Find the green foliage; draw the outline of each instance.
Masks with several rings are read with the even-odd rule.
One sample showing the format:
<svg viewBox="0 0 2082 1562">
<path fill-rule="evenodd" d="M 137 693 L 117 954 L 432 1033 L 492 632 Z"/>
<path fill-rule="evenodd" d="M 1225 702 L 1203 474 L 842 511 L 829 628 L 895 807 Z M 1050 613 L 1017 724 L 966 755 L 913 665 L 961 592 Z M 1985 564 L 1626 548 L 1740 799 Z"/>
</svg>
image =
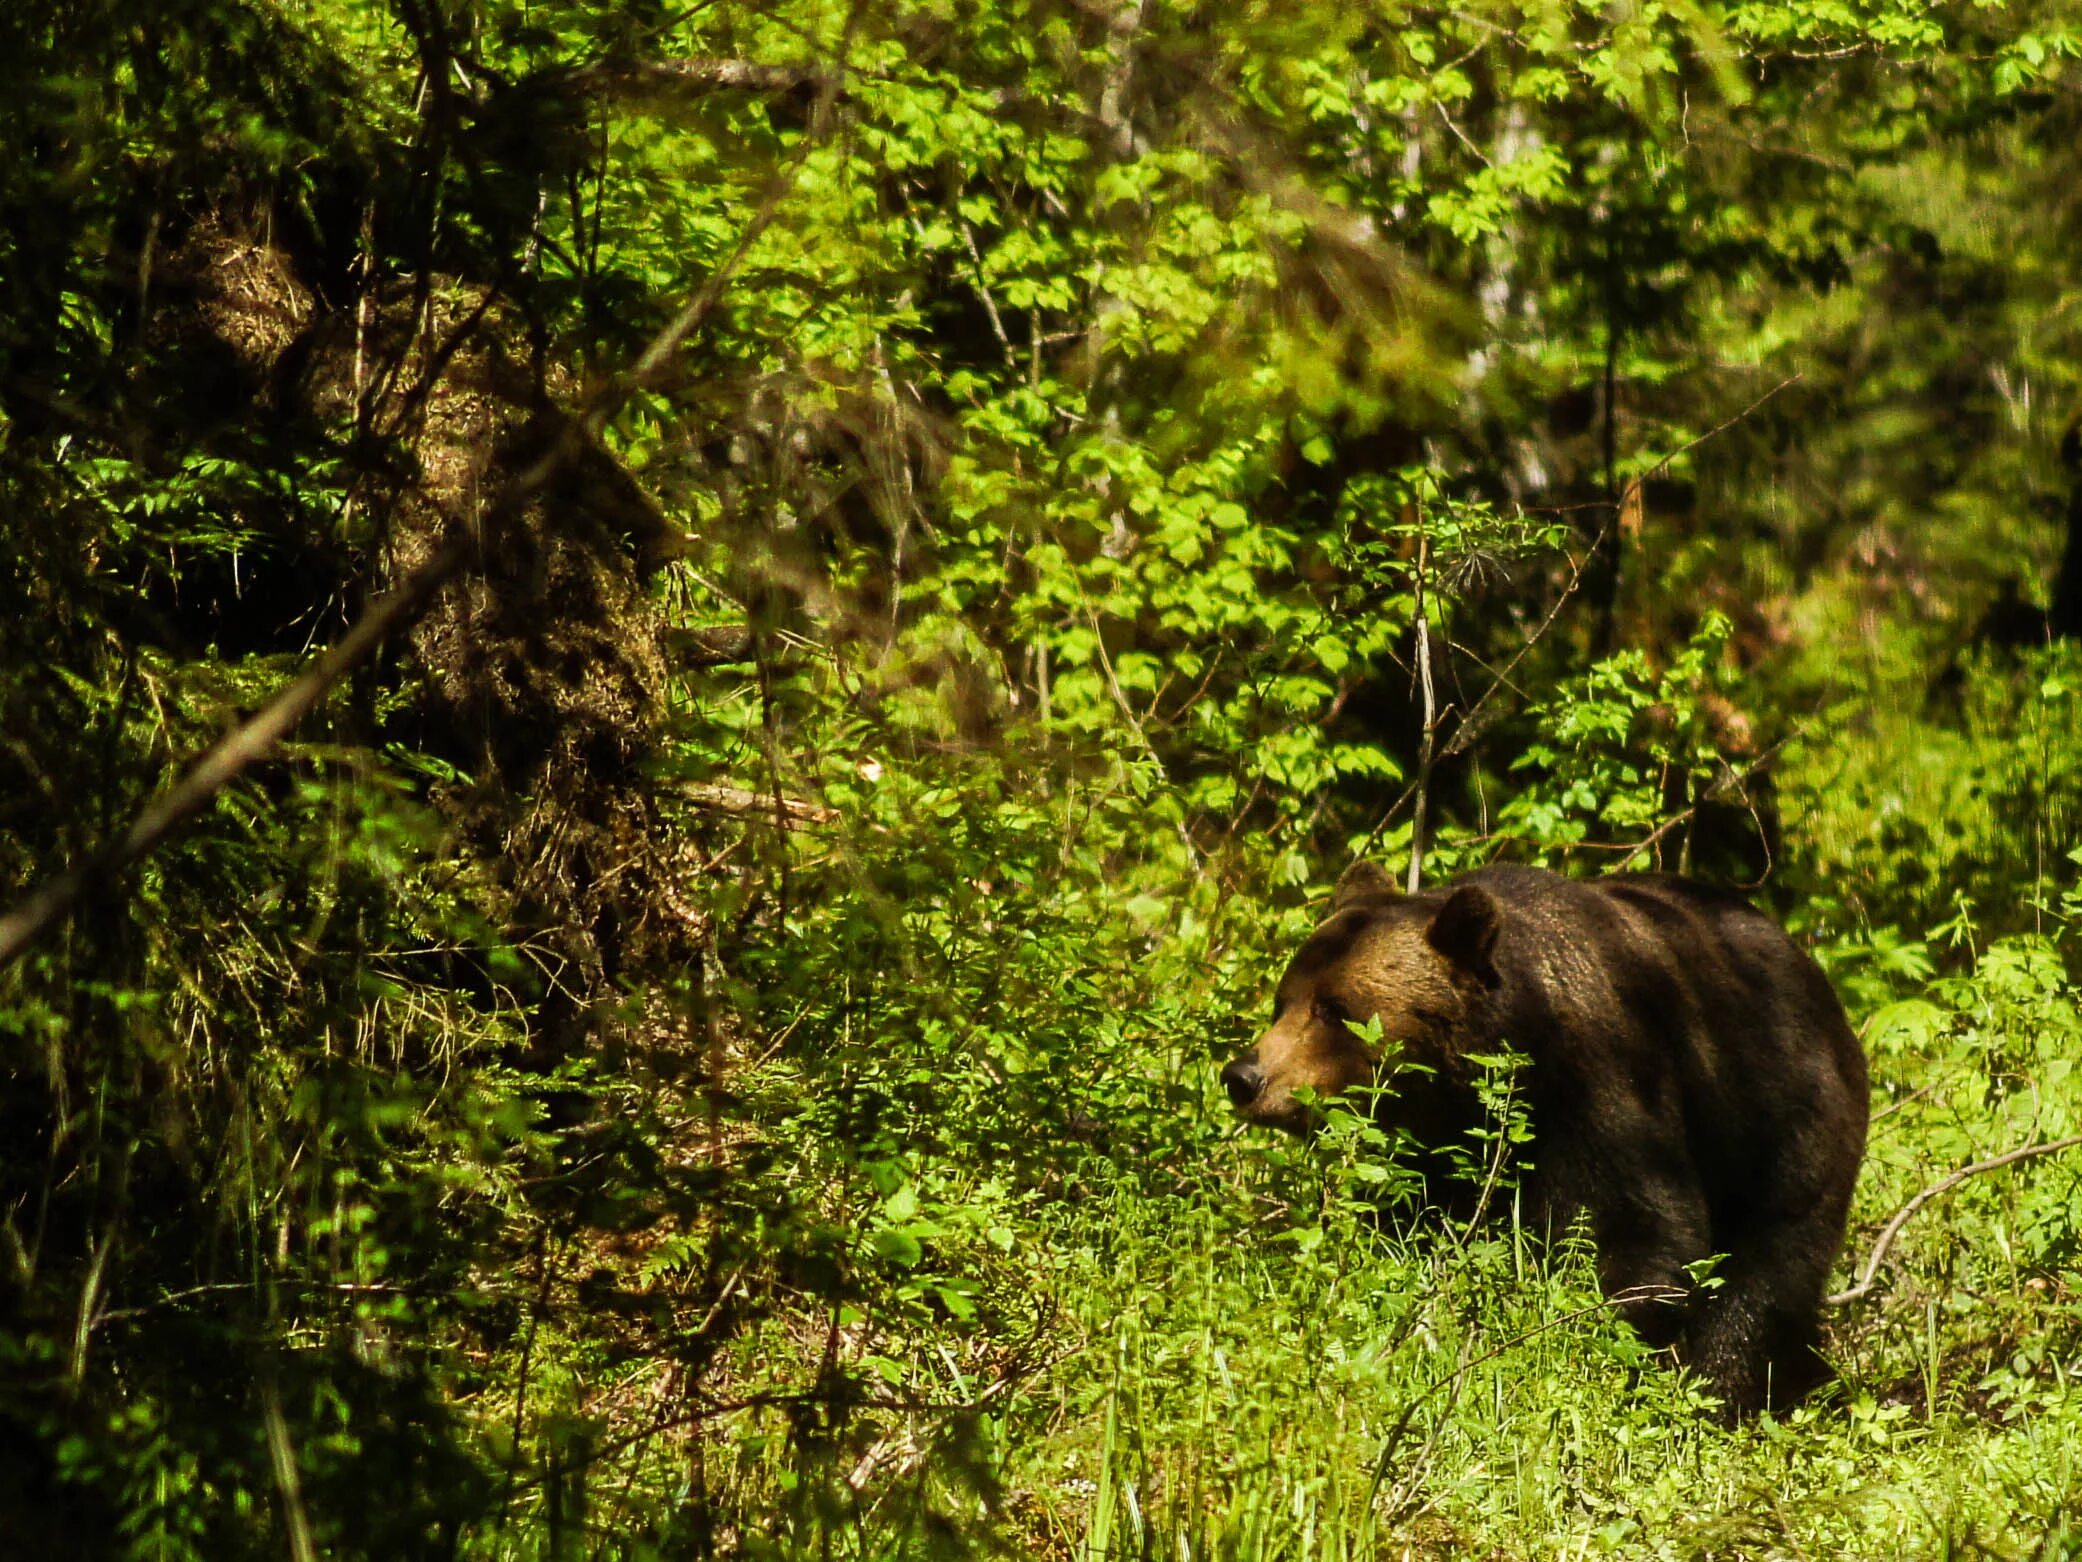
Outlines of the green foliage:
<svg viewBox="0 0 2082 1562">
<path fill-rule="evenodd" d="M 1646 868 L 1661 860 L 1653 848 L 1676 827 L 1688 826 L 1712 790 L 1741 782 L 1736 764 L 1721 754 L 1713 717 L 1730 709 L 1724 694 L 1723 655 L 1732 627 L 1727 617 L 1712 612 L 1665 668 L 1653 669 L 1644 653 L 1630 650 L 1604 660 L 1530 708 L 1539 733 L 1512 761 L 1512 770 L 1528 773 L 1524 784 L 1498 813 L 1503 825 L 1530 848 L 1531 861 L 1557 866 L 1570 860 L 1571 849 L 1593 843 L 1613 853 L 1600 867 Z M 1689 830 L 1678 861 L 1690 868 Z"/>
<path fill-rule="evenodd" d="M 1819 886 L 1808 913 L 1820 924 L 1861 931 L 1877 926 L 1928 928 L 1950 921 L 1961 943 L 1977 919 L 1999 932 L 2043 928 L 2073 884 L 2073 845 L 2082 822 L 2082 705 L 2082 665 L 2073 646 L 2061 644 L 2029 652 L 2020 659 L 1976 653 L 1932 696 L 1917 688 L 1831 724 L 1838 734 L 1830 744 L 1797 750 L 1785 774 L 1786 802 L 1808 818 L 1812 869 Z"/>
</svg>

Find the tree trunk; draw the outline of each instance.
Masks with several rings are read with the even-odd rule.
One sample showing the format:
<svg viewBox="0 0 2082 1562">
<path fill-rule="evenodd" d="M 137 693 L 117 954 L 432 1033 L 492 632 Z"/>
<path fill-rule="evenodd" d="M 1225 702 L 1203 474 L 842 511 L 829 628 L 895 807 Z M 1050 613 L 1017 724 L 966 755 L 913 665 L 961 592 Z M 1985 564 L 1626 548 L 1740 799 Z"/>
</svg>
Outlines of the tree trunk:
<svg viewBox="0 0 2082 1562">
<path fill-rule="evenodd" d="M 2054 637 L 2082 638 L 2082 413 L 2070 422 L 2062 442 L 2061 457 L 2070 475 L 2071 489 L 2067 512 L 2067 533 L 2065 547 L 2055 582 L 2048 614 L 2048 629 Z"/>
</svg>

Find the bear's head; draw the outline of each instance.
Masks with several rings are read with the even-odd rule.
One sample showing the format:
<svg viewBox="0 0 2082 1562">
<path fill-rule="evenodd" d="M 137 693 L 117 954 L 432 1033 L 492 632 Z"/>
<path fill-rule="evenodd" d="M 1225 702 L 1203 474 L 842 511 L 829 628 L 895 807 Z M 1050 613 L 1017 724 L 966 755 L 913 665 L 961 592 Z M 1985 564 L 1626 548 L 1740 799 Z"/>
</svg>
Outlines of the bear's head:
<svg viewBox="0 0 2082 1562">
<path fill-rule="evenodd" d="M 1361 862 L 1344 873 L 1327 916 L 1292 959 L 1276 990 L 1273 1021 L 1250 1049 L 1223 1068 L 1220 1079 L 1238 1114 L 1252 1123 L 1306 1133 L 1316 1118 L 1301 1092 L 1323 1099 L 1374 1081 L 1387 1063 L 1415 1064 L 1430 1072 L 1396 1088 L 1398 1121 L 1426 1140 L 1428 1104 L 1460 1069 L 1459 1060 L 1493 1040 L 1490 1000 L 1500 982 L 1493 957 L 1503 914 L 1497 900 L 1478 884 L 1464 884 L 1448 892 L 1402 896 L 1379 866 Z M 1380 1021 L 1379 1047 L 1370 1045 L 1360 1029 L 1376 1018 Z"/>
</svg>

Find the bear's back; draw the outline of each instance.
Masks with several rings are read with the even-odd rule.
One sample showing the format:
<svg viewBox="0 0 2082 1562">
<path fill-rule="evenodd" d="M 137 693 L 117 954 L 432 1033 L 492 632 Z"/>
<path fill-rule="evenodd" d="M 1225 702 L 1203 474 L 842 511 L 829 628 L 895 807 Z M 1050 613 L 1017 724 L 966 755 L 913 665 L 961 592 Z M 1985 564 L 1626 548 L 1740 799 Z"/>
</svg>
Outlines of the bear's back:
<svg viewBox="0 0 2082 1562">
<path fill-rule="evenodd" d="M 1498 948 L 1508 1036 L 1567 1075 L 1565 1088 L 1578 1099 L 1681 1113 L 1698 1170 L 1720 1215 L 1736 1217 L 1755 1200 L 1798 1199 L 1818 1184 L 1837 1152 L 1814 1137 L 1863 1140 L 1867 1072 L 1862 1049 L 1824 972 L 1773 920 L 1736 893 L 1666 873 L 1629 873 L 1576 882 L 1536 869 L 1501 867 L 1469 874 L 1506 907 L 1506 934 Z"/>
</svg>

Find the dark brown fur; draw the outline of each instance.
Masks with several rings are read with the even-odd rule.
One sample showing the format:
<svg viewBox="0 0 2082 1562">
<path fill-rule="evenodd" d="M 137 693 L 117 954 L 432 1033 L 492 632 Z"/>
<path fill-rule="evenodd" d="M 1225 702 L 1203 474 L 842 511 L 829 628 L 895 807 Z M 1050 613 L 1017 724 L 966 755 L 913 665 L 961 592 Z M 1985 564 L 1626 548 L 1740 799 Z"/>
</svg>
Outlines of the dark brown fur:
<svg viewBox="0 0 2082 1562">
<path fill-rule="evenodd" d="M 1223 1083 L 1247 1120 L 1300 1132 L 1312 1119 L 1297 1089 L 1325 1096 L 1375 1080 L 1381 1065 L 1352 1027 L 1378 1016 L 1386 1050 L 1426 1068 L 1395 1074 L 1380 1115 L 1427 1147 L 1450 1143 L 1481 1122 L 1466 1058 L 1510 1045 L 1530 1058 L 1524 1089 L 1533 1136 L 1521 1205 L 1551 1231 L 1587 1215 L 1607 1296 L 1642 1287 L 1676 1288 L 1685 1302 L 1631 1301 L 1620 1309 L 1650 1342 L 1675 1345 L 1736 1416 L 1792 1402 L 1823 1378 L 1817 1318 L 1828 1272 L 1840 1248 L 1867 1127 L 1864 1054 L 1824 973 L 1776 925 L 1737 896 L 1670 875 L 1633 873 L 1578 883 L 1538 870 L 1497 866 L 1416 896 L 1400 896 L 1377 867 L 1348 872 L 1327 919 L 1293 959 L 1277 991 L 1274 1021 L 1252 1049 L 1223 1070 Z M 1718 1288 L 1695 1290 L 1690 1266 L 1719 1253 Z"/>
</svg>

